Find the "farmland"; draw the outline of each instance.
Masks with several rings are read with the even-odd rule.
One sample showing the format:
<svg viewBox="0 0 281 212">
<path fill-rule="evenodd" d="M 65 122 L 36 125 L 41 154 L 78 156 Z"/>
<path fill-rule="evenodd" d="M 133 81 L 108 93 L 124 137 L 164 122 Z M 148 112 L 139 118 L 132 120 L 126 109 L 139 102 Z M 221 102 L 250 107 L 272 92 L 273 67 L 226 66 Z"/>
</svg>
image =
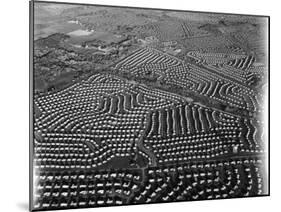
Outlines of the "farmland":
<svg viewBox="0 0 281 212">
<path fill-rule="evenodd" d="M 34 74 L 33 131 L 33 178 L 34 184 L 33 209 L 56 209 L 178 201 L 216 199 L 268 195 L 267 154 L 267 128 L 265 120 L 268 67 L 266 47 L 266 38 L 267 18 L 237 15 L 215 14 L 91 6 L 68 5 L 37 2 L 35 6 Z"/>
</svg>

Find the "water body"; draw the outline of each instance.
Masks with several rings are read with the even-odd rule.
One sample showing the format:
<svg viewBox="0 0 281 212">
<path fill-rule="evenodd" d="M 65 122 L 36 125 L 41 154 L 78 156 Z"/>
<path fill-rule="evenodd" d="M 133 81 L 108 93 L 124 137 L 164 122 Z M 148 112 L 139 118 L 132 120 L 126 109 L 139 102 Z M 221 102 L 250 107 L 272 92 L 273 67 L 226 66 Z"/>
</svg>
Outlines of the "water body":
<svg viewBox="0 0 281 212">
<path fill-rule="evenodd" d="M 92 31 L 79 29 L 68 33 L 68 35 L 73 36 L 87 36 L 92 34 L 94 32 Z"/>
</svg>

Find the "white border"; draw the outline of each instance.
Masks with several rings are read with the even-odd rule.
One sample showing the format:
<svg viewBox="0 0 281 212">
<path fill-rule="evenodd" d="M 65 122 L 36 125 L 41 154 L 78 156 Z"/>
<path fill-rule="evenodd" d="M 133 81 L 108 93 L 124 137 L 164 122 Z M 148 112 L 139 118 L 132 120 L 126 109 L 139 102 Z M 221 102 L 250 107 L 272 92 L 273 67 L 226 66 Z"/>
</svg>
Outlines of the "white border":
<svg viewBox="0 0 281 212">
<path fill-rule="evenodd" d="M 0 183 L 0 198 L 1 202 L 0 207 L 0 211 L 27 211 L 28 205 L 28 174 L 28 141 L 29 133 L 28 128 L 29 112 L 29 102 L 28 98 L 29 90 L 29 77 L 28 71 L 29 55 L 28 51 L 29 47 L 28 40 L 29 42 L 29 21 L 28 0 L 7 0 L 1 2 L 1 52 L 1 73 L 0 78 L 1 104 L 0 114 L 1 131 L 0 162 L 1 166 Z M 280 206 L 280 178 L 281 174 L 280 170 L 280 162 L 281 141 L 279 141 L 280 122 L 279 117 L 281 104 L 280 103 L 280 96 L 281 88 L 279 87 L 281 78 L 280 57 L 280 11 L 280 7 L 277 1 L 268 1 L 234 0 L 230 1 L 220 0 L 197 0 L 193 1 L 181 0 L 164 1 L 162 0 L 102 0 L 66 0 L 69 2 L 127 6 L 155 8 L 218 12 L 237 13 L 264 15 L 271 15 L 271 21 L 271 96 L 271 140 L 271 197 L 266 197 L 239 199 L 175 203 L 117 207 L 86 209 L 76 209 L 75 211 L 113 211 L 131 212 L 133 209 L 135 212 L 152 211 L 175 211 L 192 210 L 197 212 L 216 211 L 216 212 L 223 211 L 235 212 L 240 211 L 276 211 Z"/>
</svg>

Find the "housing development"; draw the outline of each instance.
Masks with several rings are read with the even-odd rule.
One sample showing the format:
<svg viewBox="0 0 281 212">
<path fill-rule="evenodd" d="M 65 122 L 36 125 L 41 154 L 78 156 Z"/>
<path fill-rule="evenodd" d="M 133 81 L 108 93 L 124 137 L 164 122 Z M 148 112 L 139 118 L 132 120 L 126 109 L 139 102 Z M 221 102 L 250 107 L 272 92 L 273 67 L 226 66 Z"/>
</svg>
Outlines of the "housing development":
<svg viewBox="0 0 281 212">
<path fill-rule="evenodd" d="M 34 2 L 34 39 L 33 146 L 33 210 L 58 209 L 163 202 L 228 198 L 267 195 L 268 191 L 267 160 L 268 131 L 266 122 L 267 106 L 268 72 L 267 37 L 268 17 L 146 9 Z"/>
</svg>

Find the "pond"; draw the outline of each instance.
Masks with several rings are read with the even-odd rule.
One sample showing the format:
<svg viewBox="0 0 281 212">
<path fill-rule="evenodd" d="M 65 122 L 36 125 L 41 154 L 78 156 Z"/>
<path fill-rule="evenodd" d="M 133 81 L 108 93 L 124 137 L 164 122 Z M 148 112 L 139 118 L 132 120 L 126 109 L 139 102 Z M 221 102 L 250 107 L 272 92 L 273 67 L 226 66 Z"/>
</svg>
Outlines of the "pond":
<svg viewBox="0 0 281 212">
<path fill-rule="evenodd" d="M 87 30 L 79 29 L 68 33 L 68 35 L 73 36 L 87 36 L 92 34 L 94 32 L 92 31 Z"/>
</svg>

